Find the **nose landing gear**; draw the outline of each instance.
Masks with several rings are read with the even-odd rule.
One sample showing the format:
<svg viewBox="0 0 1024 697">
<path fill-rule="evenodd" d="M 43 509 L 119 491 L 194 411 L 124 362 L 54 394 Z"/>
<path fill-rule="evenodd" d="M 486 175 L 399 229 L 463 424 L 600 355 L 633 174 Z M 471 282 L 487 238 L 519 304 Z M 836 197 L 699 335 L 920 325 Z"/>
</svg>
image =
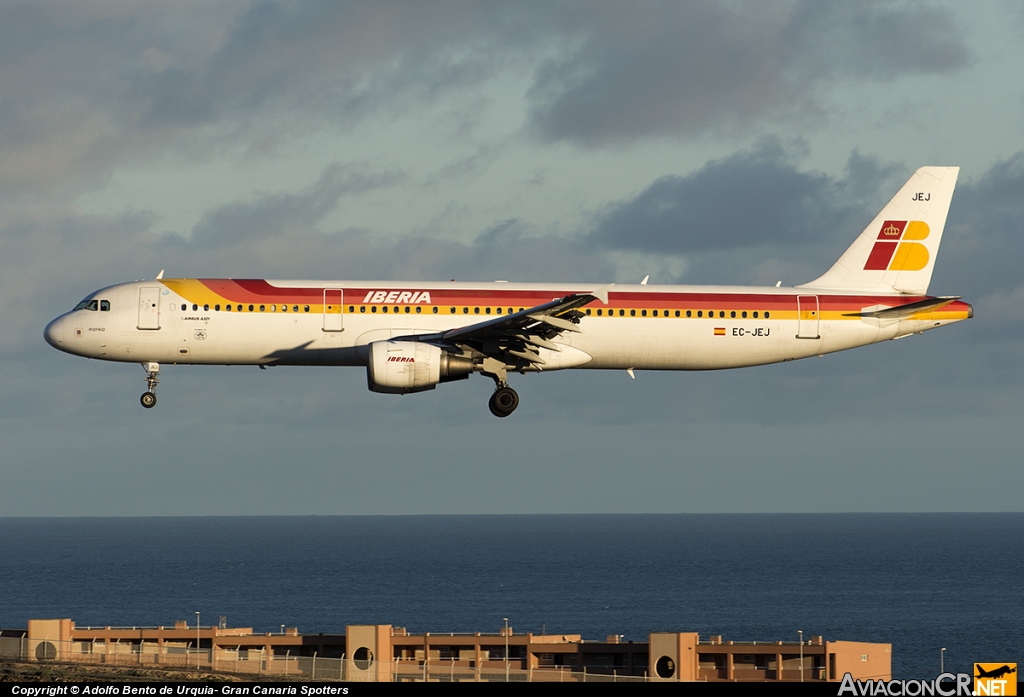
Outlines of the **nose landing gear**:
<svg viewBox="0 0 1024 697">
<path fill-rule="evenodd" d="M 159 373 L 160 367 L 158 363 L 152 362 L 141 364 L 146 372 L 146 379 L 148 389 L 140 398 L 141 405 L 148 409 L 156 405 L 157 399 L 155 392 L 156 385 L 159 383 Z"/>
</svg>

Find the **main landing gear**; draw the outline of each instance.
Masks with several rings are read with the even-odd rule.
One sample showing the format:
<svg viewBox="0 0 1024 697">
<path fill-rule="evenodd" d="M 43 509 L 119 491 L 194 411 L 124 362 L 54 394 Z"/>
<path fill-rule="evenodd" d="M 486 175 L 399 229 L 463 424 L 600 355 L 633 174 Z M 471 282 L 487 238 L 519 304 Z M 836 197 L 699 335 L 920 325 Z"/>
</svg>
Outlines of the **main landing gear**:
<svg viewBox="0 0 1024 697">
<path fill-rule="evenodd" d="M 157 398 L 155 392 L 156 385 L 160 382 L 158 377 L 160 368 L 158 363 L 151 362 L 141 364 L 146 372 L 146 381 L 149 389 L 141 396 L 140 401 L 143 407 L 149 409 L 156 405 Z"/>
<path fill-rule="evenodd" d="M 492 414 L 498 417 L 503 418 L 509 416 L 517 407 L 519 403 L 519 398 L 517 392 L 508 385 L 498 387 L 489 399 L 488 406 Z"/>
<path fill-rule="evenodd" d="M 489 399 L 488 406 L 492 414 L 500 418 L 508 417 L 517 407 L 519 403 L 519 397 L 516 391 L 508 386 L 506 365 L 502 362 L 489 357 L 484 360 L 482 374 L 495 380 L 496 390 Z"/>
</svg>

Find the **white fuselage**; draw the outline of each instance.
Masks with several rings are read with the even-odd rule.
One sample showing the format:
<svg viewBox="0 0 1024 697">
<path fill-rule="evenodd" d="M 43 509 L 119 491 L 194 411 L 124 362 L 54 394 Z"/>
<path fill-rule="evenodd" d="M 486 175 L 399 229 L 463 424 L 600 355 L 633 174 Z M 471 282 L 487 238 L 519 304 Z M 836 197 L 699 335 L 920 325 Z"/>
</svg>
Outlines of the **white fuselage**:
<svg viewBox="0 0 1024 697">
<path fill-rule="evenodd" d="M 571 293 L 589 292 L 594 286 L 560 284 L 253 281 L 172 279 L 119 284 L 91 294 L 81 305 L 100 300 L 107 309 L 77 309 L 55 319 L 46 329 L 47 341 L 64 352 L 104 360 L 160 364 L 365 365 L 370 342 L 414 335 L 432 334 L 493 319 Z M 612 288 L 607 305 L 595 299 L 584 308 L 577 333 L 563 333 L 554 340 L 562 351 L 539 350 L 546 360 L 542 370 L 569 368 L 660 370 L 707 370 L 759 365 L 824 354 L 917 333 L 970 317 L 970 306 L 961 302 L 899 319 L 876 319 L 858 314 L 915 301 L 922 297 L 842 292 L 815 293 L 800 289 L 767 287 L 618 285 Z M 238 287 L 246 283 L 260 286 L 255 289 Z"/>
</svg>

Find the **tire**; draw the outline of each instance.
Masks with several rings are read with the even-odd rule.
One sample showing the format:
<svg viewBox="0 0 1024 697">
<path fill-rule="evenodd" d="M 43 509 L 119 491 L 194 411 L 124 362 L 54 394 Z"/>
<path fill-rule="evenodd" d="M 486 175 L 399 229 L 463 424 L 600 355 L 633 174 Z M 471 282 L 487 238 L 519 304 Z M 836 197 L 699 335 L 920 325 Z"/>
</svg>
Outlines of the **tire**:
<svg viewBox="0 0 1024 697">
<path fill-rule="evenodd" d="M 519 403 L 519 397 L 515 390 L 509 387 L 502 387 L 495 391 L 489 401 L 489 406 L 491 413 L 498 417 L 503 418 L 509 416 L 517 407 Z"/>
<path fill-rule="evenodd" d="M 143 407 L 148 409 L 153 407 L 156 403 L 157 399 L 155 393 L 147 391 L 141 396 L 140 401 Z"/>
</svg>

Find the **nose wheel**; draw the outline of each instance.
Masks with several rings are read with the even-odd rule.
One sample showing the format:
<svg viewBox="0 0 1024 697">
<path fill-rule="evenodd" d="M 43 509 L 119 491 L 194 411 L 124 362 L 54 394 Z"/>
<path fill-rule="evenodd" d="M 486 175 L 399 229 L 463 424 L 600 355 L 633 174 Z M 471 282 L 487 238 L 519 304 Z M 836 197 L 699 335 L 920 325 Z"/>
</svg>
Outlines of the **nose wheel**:
<svg viewBox="0 0 1024 697">
<path fill-rule="evenodd" d="M 491 413 L 497 417 L 502 418 L 509 416 L 517 407 L 519 403 L 519 396 L 515 390 L 507 386 L 497 388 L 489 400 L 488 405 Z"/>
<path fill-rule="evenodd" d="M 141 396 L 140 401 L 143 407 L 149 409 L 156 405 L 157 399 L 155 392 L 156 385 L 159 383 L 159 371 L 160 367 L 158 363 L 143 363 L 143 367 L 146 372 L 146 381 L 148 388 L 146 392 Z"/>
</svg>

